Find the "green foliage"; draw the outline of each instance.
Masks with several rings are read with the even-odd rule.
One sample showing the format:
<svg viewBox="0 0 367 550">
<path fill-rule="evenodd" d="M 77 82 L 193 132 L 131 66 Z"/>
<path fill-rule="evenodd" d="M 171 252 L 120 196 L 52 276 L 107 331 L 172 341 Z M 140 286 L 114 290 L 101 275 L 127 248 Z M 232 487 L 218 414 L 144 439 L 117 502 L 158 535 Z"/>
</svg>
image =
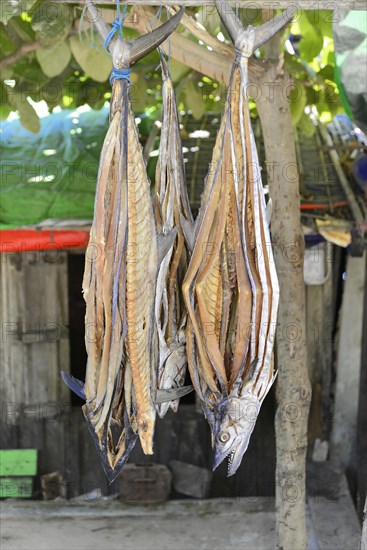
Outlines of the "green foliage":
<svg viewBox="0 0 367 550">
<path fill-rule="evenodd" d="M 111 96 L 109 77 L 112 67 L 111 60 L 96 32 L 92 33 L 85 19 L 80 33 L 80 9 L 48 0 L 11 1 L 1 1 L 0 20 L 0 60 L 12 54 L 24 43 L 37 41 L 41 44 L 40 48 L 27 54 L 2 70 L 2 80 L 0 84 L 0 118 L 6 118 L 12 109 L 17 109 L 26 128 L 33 132 L 39 127 L 39 120 L 27 98 L 37 101 L 45 100 L 50 110 L 59 105 L 63 108 L 75 108 L 86 103 L 95 109 L 100 109 Z M 332 36 L 332 23 L 333 13 L 326 10 L 304 11 L 291 28 L 292 35 L 300 35 L 299 56 L 284 52 L 285 65 L 295 81 L 295 89 L 288 92 L 293 122 L 309 136 L 314 129 L 304 110 L 317 111 L 322 120 L 328 120 L 341 109 L 338 91 L 334 77 L 335 57 Z M 226 91 L 224 86 L 196 72 L 189 67 L 171 58 L 170 64 L 180 109 L 191 111 L 196 119 L 200 119 L 206 111 L 222 113 Z M 146 120 L 153 120 L 160 111 L 161 99 L 161 81 L 158 53 L 154 52 L 135 65 L 132 74 L 132 99 L 134 112 L 147 114 Z M 213 6 L 203 6 L 186 10 L 215 37 L 220 31 L 227 37 Z M 261 10 L 243 8 L 239 10 L 239 17 L 246 24 L 261 25 Z M 124 27 L 124 37 L 128 40 L 137 36 L 137 32 Z M 251 114 L 256 116 L 256 103 L 250 102 Z M 184 30 L 185 37 L 198 42 L 188 31 Z M 15 86 L 4 85 L 3 81 L 15 81 Z M 289 28 L 282 39 L 284 44 L 289 32 Z M 27 12 L 21 12 L 25 5 Z"/>
<path fill-rule="evenodd" d="M 72 10 L 66 5 L 59 4 L 56 2 L 50 2 L 46 1 L 38 4 L 31 20 L 31 27 L 36 32 L 36 36 L 43 47 L 49 47 L 54 46 L 66 38 L 70 32 L 72 25 Z"/>
<path fill-rule="evenodd" d="M 88 32 L 82 43 L 77 35 L 70 36 L 70 47 L 74 57 L 85 74 L 89 76 L 97 82 L 105 82 L 108 78 L 112 70 L 112 63 L 110 55 L 106 51 L 99 36 L 95 35 L 93 44 L 90 32 Z"/>
<path fill-rule="evenodd" d="M 9 97 L 11 109 L 18 111 L 21 123 L 27 130 L 35 134 L 39 133 L 40 127 L 40 121 L 38 116 L 32 105 L 28 101 L 23 98 L 21 94 L 13 94 Z"/>
<path fill-rule="evenodd" d="M 46 76 L 52 78 L 62 73 L 69 63 L 71 58 L 71 51 L 68 43 L 65 41 L 48 48 L 39 48 L 36 52 L 36 56 L 40 66 Z"/>
<path fill-rule="evenodd" d="M 184 94 L 185 104 L 187 107 L 187 109 L 192 111 L 193 117 L 197 120 L 201 119 L 205 111 L 205 104 L 203 100 L 203 95 L 201 91 L 196 82 L 188 78 L 185 83 L 184 90 Z"/>
<path fill-rule="evenodd" d="M 20 14 L 23 9 L 30 10 L 37 0 L 1 0 L 0 9 L 0 22 L 5 24 L 13 17 Z"/>
</svg>

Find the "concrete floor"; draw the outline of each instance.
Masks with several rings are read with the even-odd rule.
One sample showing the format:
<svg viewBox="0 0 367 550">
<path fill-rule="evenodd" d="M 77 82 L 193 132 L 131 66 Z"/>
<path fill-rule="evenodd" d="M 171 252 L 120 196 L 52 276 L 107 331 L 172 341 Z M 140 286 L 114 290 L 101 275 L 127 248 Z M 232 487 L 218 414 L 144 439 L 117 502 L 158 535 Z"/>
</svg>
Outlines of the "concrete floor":
<svg viewBox="0 0 367 550">
<path fill-rule="evenodd" d="M 218 499 L 207 501 L 171 501 L 163 505 L 150 507 L 126 506 L 117 501 L 107 502 L 102 499 L 91 502 L 27 502 L 3 501 L 1 507 L 1 550 L 57 550 L 132 549 L 136 550 L 173 549 L 181 550 L 198 549 L 247 549 L 266 550 L 274 548 L 275 522 L 273 498 L 258 498 Z M 359 527 L 356 517 L 352 521 L 337 509 L 338 502 L 324 502 L 322 526 L 326 528 L 321 532 L 311 506 L 307 504 L 307 518 L 309 538 L 308 550 L 357 550 L 359 546 Z"/>
</svg>

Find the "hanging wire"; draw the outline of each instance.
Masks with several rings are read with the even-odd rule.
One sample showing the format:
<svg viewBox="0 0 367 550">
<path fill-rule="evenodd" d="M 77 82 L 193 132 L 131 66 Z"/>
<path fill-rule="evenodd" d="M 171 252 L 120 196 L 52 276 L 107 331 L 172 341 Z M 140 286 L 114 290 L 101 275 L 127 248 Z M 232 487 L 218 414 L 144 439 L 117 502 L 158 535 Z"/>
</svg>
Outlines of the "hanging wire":
<svg viewBox="0 0 367 550">
<path fill-rule="evenodd" d="M 152 31 L 153 29 L 153 22 L 154 24 L 156 20 L 159 24 L 161 20 L 161 18 L 163 6 L 160 6 L 153 18 L 151 19 L 148 18 L 149 24 Z"/>
<path fill-rule="evenodd" d="M 160 6 L 153 18 L 151 19 L 147 16 L 151 32 L 153 29 L 153 24 L 156 20 L 160 25 L 161 19 L 163 6 Z M 160 64 L 155 68 L 155 71 L 159 70 Z"/>
<path fill-rule="evenodd" d="M 84 41 L 82 34 L 83 30 L 84 22 L 86 14 L 87 8 L 87 4 L 85 4 L 82 12 L 80 20 L 78 33 L 80 42 L 83 43 Z M 93 27 L 93 23 L 91 26 Z"/>
<path fill-rule="evenodd" d="M 121 38 L 123 35 L 123 29 L 124 23 L 126 16 L 128 7 L 126 3 L 121 17 L 121 13 L 120 0 L 116 0 L 117 8 L 117 15 L 116 19 L 112 22 L 112 27 L 105 41 L 105 49 L 108 50 L 111 41 L 114 37 L 117 30 Z"/>
<path fill-rule="evenodd" d="M 80 42 L 84 44 L 83 31 L 84 23 L 86 18 L 87 6 L 87 4 L 85 4 L 81 15 L 78 33 Z M 90 30 L 91 28 L 90 37 L 90 43 L 91 47 L 96 48 L 98 49 L 95 38 L 95 31 L 93 22 L 90 22 Z M 85 34 L 89 33 L 86 29 Z"/>
<path fill-rule="evenodd" d="M 168 41 L 168 52 L 167 50 L 168 56 L 168 64 L 169 72 L 171 69 L 171 37 L 169 34 Z M 167 5 L 166 10 L 167 18 L 168 20 L 171 16 L 171 13 L 169 8 Z"/>
</svg>

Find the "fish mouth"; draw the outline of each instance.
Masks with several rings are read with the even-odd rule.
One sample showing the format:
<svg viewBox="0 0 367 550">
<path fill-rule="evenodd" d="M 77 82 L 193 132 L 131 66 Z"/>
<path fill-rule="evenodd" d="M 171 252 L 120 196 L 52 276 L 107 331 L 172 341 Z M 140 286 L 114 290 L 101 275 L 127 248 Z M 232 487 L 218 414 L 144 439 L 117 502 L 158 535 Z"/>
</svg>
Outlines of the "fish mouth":
<svg viewBox="0 0 367 550">
<path fill-rule="evenodd" d="M 213 469 L 214 470 L 227 459 L 227 477 L 233 476 L 237 471 L 242 461 L 244 455 L 247 450 L 252 432 L 252 429 L 251 431 L 235 438 L 234 442 L 232 444 L 228 449 L 224 451 L 216 448 Z"/>
<path fill-rule="evenodd" d="M 225 451 L 218 449 L 215 450 L 213 469 L 213 471 L 216 469 L 227 459 L 227 475 L 228 477 L 234 474 L 238 468 L 241 462 L 242 454 L 239 455 L 238 452 L 240 445 L 240 439 L 241 438 L 237 437 L 229 448 Z"/>
</svg>

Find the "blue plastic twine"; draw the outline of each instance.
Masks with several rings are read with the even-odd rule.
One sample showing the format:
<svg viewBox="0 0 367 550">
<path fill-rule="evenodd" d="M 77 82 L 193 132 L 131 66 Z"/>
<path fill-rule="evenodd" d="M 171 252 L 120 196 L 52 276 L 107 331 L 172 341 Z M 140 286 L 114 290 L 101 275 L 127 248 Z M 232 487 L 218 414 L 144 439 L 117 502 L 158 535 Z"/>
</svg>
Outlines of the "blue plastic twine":
<svg viewBox="0 0 367 550">
<path fill-rule="evenodd" d="M 112 27 L 105 41 L 105 48 L 108 52 L 110 44 L 116 33 L 117 30 L 119 34 L 122 37 L 123 26 L 127 11 L 128 6 L 125 4 L 122 16 L 121 17 L 120 2 L 121 1 L 117 0 L 117 10 L 118 14 L 116 19 L 112 22 Z M 110 78 L 111 87 L 115 80 L 120 80 L 125 79 L 130 81 L 130 68 L 124 69 L 113 68 Z"/>
<path fill-rule="evenodd" d="M 111 71 L 110 82 L 112 87 L 115 80 L 120 80 L 125 79 L 129 81 L 130 81 L 130 68 L 124 69 L 113 68 L 112 73 Z"/>
</svg>

